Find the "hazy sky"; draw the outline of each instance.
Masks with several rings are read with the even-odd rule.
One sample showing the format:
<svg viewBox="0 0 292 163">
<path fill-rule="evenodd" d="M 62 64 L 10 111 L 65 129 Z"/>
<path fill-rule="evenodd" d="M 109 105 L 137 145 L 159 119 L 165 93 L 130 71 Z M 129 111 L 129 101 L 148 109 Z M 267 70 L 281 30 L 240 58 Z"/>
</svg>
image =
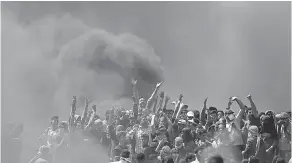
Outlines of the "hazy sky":
<svg viewBox="0 0 292 163">
<path fill-rule="evenodd" d="M 153 47 L 156 54 L 160 57 L 164 72 L 165 82 L 162 89 L 174 99 L 182 92 L 185 96 L 185 103 L 189 104 L 191 108 L 200 108 L 205 97 L 209 97 L 209 104 L 216 106 L 220 109 L 225 109 L 229 96 L 238 96 L 246 102 L 246 95 L 252 94 L 259 109 L 265 109 L 286 110 L 290 108 L 290 84 L 291 80 L 290 73 L 290 2 L 86 2 L 2 2 L 2 17 L 11 14 L 19 25 L 24 26 L 47 16 L 54 16 L 55 20 L 66 14 L 90 27 L 103 29 L 113 34 L 130 33 L 144 39 Z M 5 73 L 12 73 L 5 65 L 11 64 L 3 58 L 1 62 L 7 62 L 3 67 L 3 84 L 5 84 Z M 6 84 L 2 92 L 4 96 L 14 84 Z M 2 41 L 5 42 L 6 38 L 2 36 Z M 47 33 L 46 37 L 51 36 Z M 21 55 L 25 57 L 26 53 Z M 3 55 L 7 55 L 2 51 Z"/>
</svg>

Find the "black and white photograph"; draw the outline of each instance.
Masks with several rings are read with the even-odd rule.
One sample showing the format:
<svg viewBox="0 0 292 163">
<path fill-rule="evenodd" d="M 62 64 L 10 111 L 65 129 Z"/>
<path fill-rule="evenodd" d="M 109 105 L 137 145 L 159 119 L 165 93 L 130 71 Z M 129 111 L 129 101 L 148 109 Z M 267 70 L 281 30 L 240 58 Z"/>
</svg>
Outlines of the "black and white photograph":
<svg viewBox="0 0 292 163">
<path fill-rule="evenodd" d="M 292 163 L 291 150 L 291 1 L 1 1 L 1 163 Z"/>
</svg>

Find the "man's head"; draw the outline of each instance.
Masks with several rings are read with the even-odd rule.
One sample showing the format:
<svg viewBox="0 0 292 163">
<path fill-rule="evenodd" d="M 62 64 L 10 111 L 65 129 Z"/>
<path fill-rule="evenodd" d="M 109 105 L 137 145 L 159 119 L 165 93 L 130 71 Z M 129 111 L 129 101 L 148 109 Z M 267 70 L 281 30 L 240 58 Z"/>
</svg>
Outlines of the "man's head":
<svg viewBox="0 0 292 163">
<path fill-rule="evenodd" d="M 217 120 L 218 114 L 217 116 L 217 111 L 213 110 L 211 110 L 210 113 L 210 120 L 214 120 L 213 121 Z"/>
<path fill-rule="evenodd" d="M 160 125 L 158 128 L 157 135 L 157 139 L 162 140 L 162 139 L 166 139 L 166 134 L 167 130 L 165 126 L 164 125 Z"/>
<path fill-rule="evenodd" d="M 210 117 L 211 120 L 216 120 L 217 118 L 217 108 L 215 107 L 209 107 Z"/>
<path fill-rule="evenodd" d="M 146 102 L 144 98 L 140 98 L 139 101 L 139 105 L 141 108 L 145 108 L 146 106 Z"/>
<path fill-rule="evenodd" d="M 226 121 L 230 121 L 229 122 L 234 120 L 235 118 L 234 112 L 231 110 L 227 110 L 225 113 L 225 118 L 228 120 Z"/>
<path fill-rule="evenodd" d="M 171 118 L 174 112 L 174 110 L 168 109 L 167 111 L 166 109 L 166 114 L 168 118 Z"/>
<path fill-rule="evenodd" d="M 271 117 L 273 117 L 274 114 L 273 111 L 269 110 L 265 112 L 265 115 Z"/>
<path fill-rule="evenodd" d="M 187 115 L 187 119 L 190 120 L 194 118 L 194 113 L 192 111 L 188 111 L 186 115 Z"/>
<path fill-rule="evenodd" d="M 146 117 L 142 117 L 140 123 L 140 124 L 143 128 L 147 128 L 149 124 L 149 123 Z"/>
<path fill-rule="evenodd" d="M 52 116 L 50 120 L 51 127 L 54 128 L 58 128 L 59 124 L 59 116 Z"/>
<path fill-rule="evenodd" d="M 123 125 L 118 125 L 116 128 L 116 133 L 120 131 L 124 131 L 125 129 Z"/>
<path fill-rule="evenodd" d="M 288 125 L 289 123 L 289 119 L 290 117 L 288 113 L 284 112 L 280 113 L 278 116 L 278 121 L 279 119 L 278 124 Z"/>
<path fill-rule="evenodd" d="M 140 137 L 142 138 L 142 142 L 143 146 L 148 146 L 149 139 L 149 135 L 148 134 L 144 134 Z"/>
<path fill-rule="evenodd" d="M 224 117 L 224 112 L 221 110 L 220 110 L 217 112 L 218 116 L 217 115 L 218 119 L 219 119 L 223 117 Z"/>
<path fill-rule="evenodd" d="M 178 150 L 179 149 L 183 147 L 183 139 L 180 137 L 176 137 L 175 140 L 175 146 Z"/>
<path fill-rule="evenodd" d="M 179 131 L 180 130 L 182 130 L 186 125 L 186 120 L 182 119 L 181 118 L 178 122 Z"/>
</svg>

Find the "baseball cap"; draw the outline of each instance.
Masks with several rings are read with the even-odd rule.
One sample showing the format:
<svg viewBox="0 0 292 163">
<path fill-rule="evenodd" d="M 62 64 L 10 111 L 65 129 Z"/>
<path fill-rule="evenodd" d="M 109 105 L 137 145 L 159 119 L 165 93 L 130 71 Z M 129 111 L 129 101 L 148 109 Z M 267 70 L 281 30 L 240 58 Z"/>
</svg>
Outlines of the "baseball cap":
<svg viewBox="0 0 292 163">
<path fill-rule="evenodd" d="M 187 116 L 190 117 L 194 117 L 194 113 L 192 111 L 188 111 L 190 112 L 187 112 Z"/>
</svg>

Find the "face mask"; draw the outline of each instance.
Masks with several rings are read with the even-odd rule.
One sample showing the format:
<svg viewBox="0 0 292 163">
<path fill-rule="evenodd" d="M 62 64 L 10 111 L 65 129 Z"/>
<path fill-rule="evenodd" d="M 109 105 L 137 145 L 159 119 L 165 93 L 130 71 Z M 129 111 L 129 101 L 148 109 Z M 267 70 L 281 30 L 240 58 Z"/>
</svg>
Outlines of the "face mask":
<svg viewBox="0 0 292 163">
<path fill-rule="evenodd" d="M 228 115 L 229 120 L 233 121 L 235 117 L 234 114 L 229 114 L 231 115 Z"/>
</svg>

